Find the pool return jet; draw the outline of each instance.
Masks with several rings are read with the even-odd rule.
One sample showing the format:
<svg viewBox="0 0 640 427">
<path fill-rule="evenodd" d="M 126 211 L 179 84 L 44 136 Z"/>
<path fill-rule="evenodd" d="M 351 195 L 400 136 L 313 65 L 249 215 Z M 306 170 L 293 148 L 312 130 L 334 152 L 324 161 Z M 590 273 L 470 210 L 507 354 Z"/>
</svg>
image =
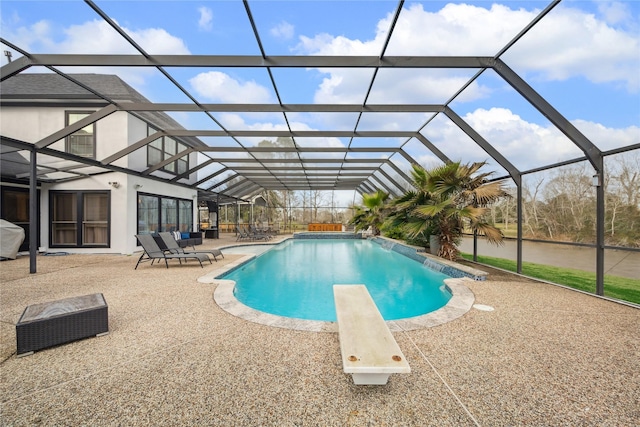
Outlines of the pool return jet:
<svg viewBox="0 0 640 427">
<path fill-rule="evenodd" d="M 351 373 L 355 385 L 385 385 L 391 373 L 410 373 L 410 366 L 370 295 L 365 285 L 359 284 L 334 284 L 333 289 L 344 373 Z"/>
</svg>

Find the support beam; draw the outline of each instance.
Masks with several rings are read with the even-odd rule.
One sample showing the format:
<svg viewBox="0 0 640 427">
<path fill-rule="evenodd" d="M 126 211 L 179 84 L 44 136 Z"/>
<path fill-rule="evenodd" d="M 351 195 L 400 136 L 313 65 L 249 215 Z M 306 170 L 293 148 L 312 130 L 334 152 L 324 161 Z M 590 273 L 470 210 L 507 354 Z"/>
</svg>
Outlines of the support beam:
<svg viewBox="0 0 640 427">
<path fill-rule="evenodd" d="M 604 297 L 604 284 L 605 236 L 605 191 L 603 183 L 604 183 L 604 172 L 598 174 L 599 185 L 596 188 L 596 294 Z"/>
<path fill-rule="evenodd" d="M 420 166 L 418 162 L 411 156 L 402 149 L 399 153 L 412 165 Z"/>
<path fill-rule="evenodd" d="M 32 61 L 27 56 L 23 56 L 16 59 L 1 67 L 0 70 L 0 82 L 1 82 L 15 75 L 16 75 L 29 68 L 33 65 Z M 6 44 L 3 39 L 1 43 Z"/>
<path fill-rule="evenodd" d="M 240 179 L 241 180 L 236 183 L 232 184 L 221 191 L 225 194 L 231 194 L 231 190 L 252 181 L 248 180 L 248 179 L 241 176 L 234 176 Z M 215 186 L 213 187 L 216 187 L 223 183 L 221 182 Z M 227 180 L 222 182 L 224 182 L 230 181 L 227 178 Z"/>
<path fill-rule="evenodd" d="M 117 107 L 112 104 L 109 105 L 70 125 L 58 131 L 39 141 L 35 144 L 38 149 L 45 148 L 54 143 L 93 123 L 117 111 Z"/>
<path fill-rule="evenodd" d="M 518 75 L 512 70 L 502 61 L 498 59 L 493 70 L 504 79 L 508 83 L 533 106 L 548 119 L 577 146 L 582 150 L 598 174 L 602 172 L 602 154 L 600 150 L 572 124 L 553 107 Z"/>
<path fill-rule="evenodd" d="M 232 169 L 227 167 L 223 167 L 223 168 L 217 171 L 212 174 L 208 175 L 200 180 L 194 185 L 197 186 L 227 171 Z M 232 170 L 232 172 L 233 172 L 238 173 Z"/>
<path fill-rule="evenodd" d="M 29 243 L 30 265 L 30 274 L 35 274 L 37 271 L 37 262 L 38 240 L 38 224 L 39 218 L 37 209 L 38 205 L 37 180 L 37 150 L 35 146 L 32 146 L 30 152 L 30 164 L 31 172 L 29 182 Z"/>
<path fill-rule="evenodd" d="M 155 171 L 165 167 L 167 165 L 174 162 L 179 159 L 189 154 L 195 150 L 189 147 L 181 152 L 176 154 L 171 157 L 160 162 L 142 172 L 144 175 L 148 175 Z"/>
<path fill-rule="evenodd" d="M 165 129 L 167 136 L 179 137 L 183 136 L 194 137 L 234 137 L 275 138 L 280 137 L 303 138 L 334 137 L 338 138 L 342 137 L 375 138 L 408 138 L 417 136 L 416 131 L 359 131 L 355 132 L 350 130 L 330 130 L 290 131 L 286 129 L 275 130 L 197 130 L 175 129 Z"/>
<path fill-rule="evenodd" d="M 219 68 L 227 67 L 238 68 L 382 68 L 490 68 L 494 66 L 495 61 L 493 57 L 483 56 L 386 56 L 382 57 L 374 56 L 323 56 L 319 55 L 303 56 L 270 56 L 264 57 L 260 55 L 158 55 L 114 54 L 31 54 L 32 66 L 74 67 L 86 66 L 107 67 L 194 67 Z"/>
<path fill-rule="evenodd" d="M 441 160 L 445 163 L 451 163 L 451 160 L 423 135 L 419 132 L 417 132 L 416 137 L 422 144 Z"/>
<path fill-rule="evenodd" d="M 224 190 L 225 194 L 234 195 L 236 195 L 233 197 L 243 197 L 242 193 L 246 191 L 250 188 L 254 188 L 254 186 L 259 186 L 255 183 L 247 180 L 247 181 L 233 185 L 230 187 Z M 231 189 L 235 189 L 232 192 Z"/>
<path fill-rule="evenodd" d="M 397 181 L 384 171 L 384 169 L 380 168 L 377 172 L 381 173 L 384 177 L 400 191 L 401 191 L 405 188 L 400 185 L 399 185 Z M 400 195 L 402 194 L 395 193 L 393 194 Z"/>
<path fill-rule="evenodd" d="M 413 181 L 411 177 L 410 177 L 403 171 L 390 159 L 390 160 L 387 164 L 392 167 L 397 174 L 404 179 L 406 183 L 410 186 L 412 186 Z M 400 188 L 404 188 L 406 187 L 402 187 Z"/>
<path fill-rule="evenodd" d="M 167 112 L 171 111 L 180 112 L 198 112 L 202 111 L 213 112 L 237 112 L 241 113 L 256 112 L 297 113 L 359 113 L 409 113 L 440 112 L 444 111 L 444 106 L 437 104 L 369 104 L 365 105 L 357 104 L 208 104 L 176 103 L 146 103 L 135 102 L 119 105 L 119 110 L 129 112 L 154 111 Z"/>
<path fill-rule="evenodd" d="M 333 153 L 394 153 L 398 152 L 402 149 L 398 147 L 317 147 L 221 147 L 199 147 L 194 150 L 201 152 L 205 152 L 209 153 L 216 152 L 223 153 L 221 152 L 260 153 Z M 337 157 L 337 159 L 342 159 L 342 157 Z"/>
<path fill-rule="evenodd" d="M 370 180 L 375 180 L 379 185 L 375 186 L 378 188 L 383 187 L 387 192 L 390 196 L 399 196 L 394 190 L 390 188 L 387 184 L 374 174 L 370 178 Z"/>
<path fill-rule="evenodd" d="M 160 138 L 166 135 L 163 131 L 158 131 L 144 138 L 109 156 L 100 161 L 104 165 L 110 164 L 119 159 L 139 149 Z"/>
<path fill-rule="evenodd" d="M 459 115 L 449 108 L 447 106 L 445 113 L 449 119 L 453 122 L 474 141 L 501 166 L 506 170 L 517 185 L 520 185 L 520 173 L 516 167 L 510 162 L 476 131 L 462 119 Z"/>
<path fill-rule="evenodd" d="M 225 179 L 208 188 L 207 187 L 207 191 L 212 191 L 213 189 L 218 187 L 236 178 L 241 178 L 248 179 L 243 176 L 236 173 L 234 173 Z M 206 178 L 207 180 L 211 179 L 211 176 L 210 176 Z"/>
<path fill-rule="evenodd" d="M 184 178 L 188 178 L 191 174 L 195 173 L 199 170 L 209 165 L 218 161 L 217 159 L 210 159 L 205 162 L 201 163 L 185 172 L 179 175 L 172 179 L 171 180 L 172 183 Z M 227 169 L 229 168 L 225 168 L 225 170 Z"/>
<path fill-rule="evenodd" d="M 522 182 L 520 179 L 520 183 L 516 185 L 517 193 L 517 207 L 516 205 L 517 211 L 516 210 L 517 220 L 517 251 L 516 256 L 517 266 L 516 264 L 517 273 L 522 274 L 523 250 L 523 229 L 522 225 L 523 219 L 523 201 Z"/>
</svg>

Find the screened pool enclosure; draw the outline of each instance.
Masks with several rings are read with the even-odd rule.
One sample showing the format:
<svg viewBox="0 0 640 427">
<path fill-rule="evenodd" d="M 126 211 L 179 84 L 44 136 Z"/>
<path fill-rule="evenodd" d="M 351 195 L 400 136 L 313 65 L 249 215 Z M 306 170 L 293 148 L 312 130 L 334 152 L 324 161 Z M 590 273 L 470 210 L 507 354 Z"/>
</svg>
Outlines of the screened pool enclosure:
<svg viewBox="0 0 640 427">
<path fill-rule="evenodd" d="M 91 112 L 37 140 L 19 140 L 2 132 L 2 176 L 30 185 L 31 239 L 36 239 L 36 188 L 39 183 L 65 182 L 115 171 L 197 190 L 199 202 L 214 201 L 220 206 L 246 202 L 267 191 L 347 193 L 346 200 L 381 189 L 396 197 L 411 188 L 411 164 L 427 166 L 452 161 L 487 161 L 495 179 L 507 178 L 513 197 L 511 207 L 518 271 L 523 263 L 523 239 L 537 239 L 528 227 L 532 214 L 524 202 L 541 199 L 543 186 L 573 174 L 580 184 L 580 199 L 592 213 L 593 222 L 583 226 L 592 231 L 576 240 L 552 231 L 546 238 L 591 248 L 595 251 L 596 293 L 603 296 L 606 250 L 638 251 L 638 240 L 611 240 L 613 217 L 624 213 L 638 220 L 638 180 L 631 178 L 640 165 L 640 134 L 637 121 L 640 111 L 618 111 L 619 129 L 595 126 L 598 110 L 619 108 L 607 92 L 616 90 L 593 77 L 593 91 L 581 93 L 582 104 L 571 112 L 567 98 L 574 83 L 568 76 L 550 77 L 552 70 L 563 73 L 562 56 L 573 50 L 588 51 L 590 40 L 547 40 L 541 49 L 538 44 L 583 2 L 559 2 L 498 6 L 481 3 L 473 9 L 488 20 L 469 32 L 465 13 L 471 6 L 455 2 L 304 2 L 308 8 L 332 12 L 316 14 L 311 28 L 291 25 L 300 6 L 294 2 L 245 1 L 211 3 L 215 18 L 213 30 L 186 34 L 184 18 L 196 8 L 192 3 L 148 1 L 149 17 L 129 16 L 125 2 L 89 1 L 83 2 L 50 2 L 42 10 L 44 20 L 51 3 L 68 9 L 68 16 L 101 29 L 96 34 L 113 48 L 100 50 L 92 43 L 72 48 L 68 44 L 30 45 L 15 32 L 2 31 L 3 50 L 9 52 L 0 72 L 3 86 L 29 73 L 54 73 L 82 93 L 91 105 Z M 150 114 L 165 113 L 175 120 L 153 126 L 124 149 L 91 156 L 79 139 L 71 149 L 57 151 L 50 146 L 118 112 L 149 122 Z M 83 81 L 85 74 L 113 74 L 146 95 L 137 99 Z M 36 94 L 17 100 L 2 90 L 2 107 L 47 106 Z M 435 32 L 436 16 L 458 22 L 459 32 Z M 141 28 L 165 28 L 165 43 L 152 43 Z M 145 167 L 131 168 L 128 157 L 155 152 Z M 58 170 L 47 168 L 43 161 L 54 157 L 68 162 Z M 491 17 L 501 7 L 506 18 L 498 32 Z M 355 33 L 352 23 L 368 24 L 368 33 Z M 293 26 L 299 35 L 293 39 L 284 37 Z M 578 79 L 589 80 L 589 72 L 577 70 Z M 417 28 L 421 16 L 434 25 Z M 568 185 L 552 197 L 557 203 L 562 192 L 573 187 Z M 632 195 L 625 199 L 622 188 L 628 184 Z M 38 241 L 31 240 L 33 262 Z M 594 65 L 586 59 L 581 65 L 585 70 Z M 269 18 L 277 10 L 279 21 Z"/>
</svg>

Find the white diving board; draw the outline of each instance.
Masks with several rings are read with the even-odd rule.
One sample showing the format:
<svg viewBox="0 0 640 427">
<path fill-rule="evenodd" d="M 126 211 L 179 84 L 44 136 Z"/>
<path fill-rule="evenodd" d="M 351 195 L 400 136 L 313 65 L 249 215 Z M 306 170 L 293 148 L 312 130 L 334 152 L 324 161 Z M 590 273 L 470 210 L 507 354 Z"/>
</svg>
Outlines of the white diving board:
<svg viewBox="0 0 640 427">
<path fill-rule="evenodd" d="M 357 285 L 334 285 L 333 289 L 344 372 L 352 375 L 354 384 L 361 385 L 385 385 L 391 373 L 410 373 L 410 366 L 394 338 L 368 291 L 365 285 Z"/>
</svg>

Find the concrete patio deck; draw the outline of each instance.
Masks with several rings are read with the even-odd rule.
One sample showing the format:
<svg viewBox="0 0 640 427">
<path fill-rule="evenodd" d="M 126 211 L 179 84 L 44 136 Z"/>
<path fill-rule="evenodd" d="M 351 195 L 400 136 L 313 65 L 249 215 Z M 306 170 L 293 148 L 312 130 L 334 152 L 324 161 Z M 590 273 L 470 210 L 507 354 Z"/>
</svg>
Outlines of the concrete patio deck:
<svg viewBox="0 0 640 427">
<path fill-rule="evenodd" d="M 289 330 L 247 322 L 220 309 L 213 300 L 215 285 L 196 282 L 199 277 L 241 255 L 230 256 L 201 270 L 197 263 L 163 265 L 146 263 L 134 270 L 138 255 L 38 256 L 38 274 L 28 275 L 29 256 L 0 263 L 0 425 L 63 425 L 376 426 L 559 426 L 628 426 L 640 424 L 640 310 L 490 269 L 489 281 L 468 283 L 477 303 L 494 307 L 494 312 L 473 309 L 459 319 L 436 327 L 393 334 L 412 367 L 412 374 L 391 377 L 387 386 L 355 386 L 343 371 L 337 334 Z M 103 293 L 109 306 L 109 335 L 42 350 L 28 357 L 16 358 L 15 325 L 26 305 L 93 293 Z M 215 247 L 236 241 L 228 234 L 219 240 L 206 240 L 203 247 Z"/>
</svg>

